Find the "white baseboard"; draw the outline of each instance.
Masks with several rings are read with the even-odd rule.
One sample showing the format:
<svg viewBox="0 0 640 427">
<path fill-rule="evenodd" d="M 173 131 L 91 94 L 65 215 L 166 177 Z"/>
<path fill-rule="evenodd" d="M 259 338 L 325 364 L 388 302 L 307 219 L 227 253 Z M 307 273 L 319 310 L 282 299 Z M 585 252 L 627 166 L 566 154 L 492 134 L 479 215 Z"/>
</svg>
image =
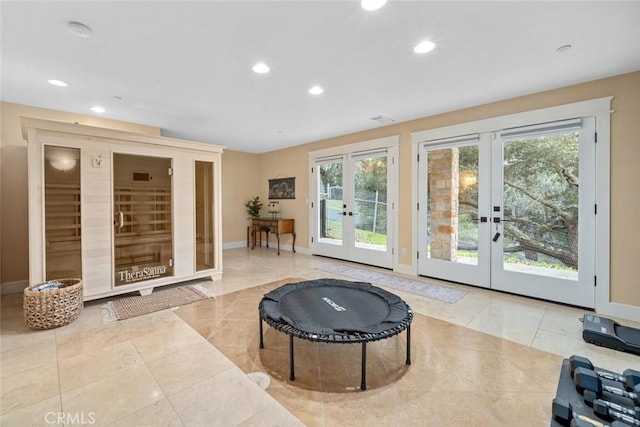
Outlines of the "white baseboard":
<svg viewBox="0 0 640 427">
<path fill-rule="evenodd" d="M 223 250 L 228 249 L 233 249 L 237 248 L 246 247 L 246 241 L 236 241 L 234 242 L 227 242 L 223 243 Z"/>
<path fill-rule="evenodd" d="M 24 289 L 28 286 L 28 280 L 22 280 L 24 281 L 19 281 L 3 283 L 1 285 L 1 294 L 22 293 Z"/>
<path fill-rule="evenodd" d="M 596 307 L 596 312 L 601 315 L 616 317 L 616 318 L 629 320 L 640 323 L 640 307 L 617 303 L 609 302 L 600 306 Z"/>
<path fill-rule="evenodd" d="M 236 241 L 234 242 L 229 242 L 223 243 L 223 250 L 229 249 L 246 248 L 246 241 Z M 311 255 L 309 248 L 299 247 L 296 246 L 296 253 L 306 254 L 307 255 Z M 292 252 L 292 246 L 287 244 L 281 244 L 280 249 L 281 251 L 285 251 Z M 270 241 L 269 249 L 277 249 L 277 245 Z M 263 244 L 263 248 L 267 248 Z"/>
</svg>

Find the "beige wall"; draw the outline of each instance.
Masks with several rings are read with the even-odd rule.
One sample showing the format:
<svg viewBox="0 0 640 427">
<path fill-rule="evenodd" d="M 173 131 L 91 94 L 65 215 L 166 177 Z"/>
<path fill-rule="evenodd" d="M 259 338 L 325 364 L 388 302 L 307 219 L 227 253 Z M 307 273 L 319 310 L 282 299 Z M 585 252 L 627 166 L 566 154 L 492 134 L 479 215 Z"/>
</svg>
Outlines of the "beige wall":
<svg viewBox="0 0 640 427">
<path fill-rule="evenodd" d="M 258 155 L 225 150 L 222 157 L 222 214 L 223 242 L 240 242 L 246 240 L 246 228 L 249 223 L 248 216 L 244 204 L 250 199 L 259 194 L 261 180 L 259 171 L 260 167 Z M 261 213 L 266 214 L 266 203 Z M 260 197 L 266 201 L 266 197 Z"/>
<path fill-rule="evenodd" d="M 607 96 L 614 96 L 612 103 L 614 112 L 611 117 L 611 296 L 613 302 L 640 306 L 640 282 L 636 277 L 635 266 L 637 254 L 640 250 L 640 223 L 635 216 L 640 210 L 640 193 L 637 189 L 635 174 L 640 162 L 640 72 L 623 75 L 479 106 L 428 117 L 362 132 L 327 139 L 259 155 L 227 151 L 223 154 L 223 238 L 225 243 L 240 242 L 246 238 L 247 217 L 243 203 L 256 194 L 267 201 L 267 179 L 283 177 L 296 177 L 296 200 L 280 200 L 282 216 L 296 218 L 297 247 L 308 247 L 308 151 L 363 141 L 393 135 L 400 135 L 399 171 L 399 247 L 412 248 L 411 214 L 411 170 L 413 163 L 411 156 L 411 132 L 429 129 Z M 146 133 L 159 132 L 156 128 L 135 125 L 10 104 L 2 104 L 2 216 L 1 220 L 2 268 L 1 277 L 2 283 L 27 279 L 27 253 L 26 144 L 20 135 L 18 116 L 23 115 L 112 127 Z M 407 256 L 399 258 L 400 264 L 411 265 L 410 250 Z"/>
<path fill-rule="evenodd" d="M 637 255 L 640 251 L 640 221 L 636 218 L 640 208 L 640 192 L 637 188 L 637 170 L 640 163 L 640 72 L 628 74 L 488 104 L 433 116 L 367 131 L 327 139 L 260 155 L 260 197 L 266 199 L 267 191 L 266 180 L 282 175 L 296 176 L 296 199 L 283 204 L 283 214 L 296 218 L 297 246 L 308 247 L 308 219 L 307 206 L 308 188 L 307 153 L 312 150 L 364 141 L 391 135 L 400 135 L 399 184 L 399 247 L 411 248 L 412 237 L 411 222 L 412 209 L 411 202 L 411 170 L 413 162 L 411 156 L 411 132 L 419 131 L 548 107 L 613 95 L 611 122 L 611 301 L 640 307 L 640 283 L 637 279 L 636 267 Z M 410 251 L 406 257 L 399 257 L 399 264 L 411 264 Z"/>
</svg>

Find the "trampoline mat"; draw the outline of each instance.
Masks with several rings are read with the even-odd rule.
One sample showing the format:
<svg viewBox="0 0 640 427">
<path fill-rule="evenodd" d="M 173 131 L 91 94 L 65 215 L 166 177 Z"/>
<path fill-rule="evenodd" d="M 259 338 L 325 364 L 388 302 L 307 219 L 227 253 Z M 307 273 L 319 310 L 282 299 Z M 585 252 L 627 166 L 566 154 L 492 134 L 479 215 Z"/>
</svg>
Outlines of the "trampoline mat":
<svg viewBox="0 0 640 427">
<path fill-rule="evenodd" d="M 381 334 L 394 335 L 405 329 L 410 323 L 412 316 L 409 306 L 398 296 L 368 283 L 331 279 L 320 279 L 284 285 L 266 294 L 260 304 L 261 317 L 268 322 L 288 324 L 302 333 L 320 335 L 310 337 L 322 340 L 322 336 L 372 334 Z"/>
</svg>

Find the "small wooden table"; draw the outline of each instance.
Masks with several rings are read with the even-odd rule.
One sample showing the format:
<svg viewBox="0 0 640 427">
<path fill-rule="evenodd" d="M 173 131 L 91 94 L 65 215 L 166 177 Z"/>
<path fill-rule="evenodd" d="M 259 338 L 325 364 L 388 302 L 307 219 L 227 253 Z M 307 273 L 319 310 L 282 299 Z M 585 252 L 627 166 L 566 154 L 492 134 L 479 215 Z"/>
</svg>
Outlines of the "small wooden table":
<svg viewBox="0 0 640 427">
<path fill-rule="evenodd" d="M 294 227 L 294 219 L 280 218 L 276 219 L 268 218 L 254 218 L 252 221 L 252 226 L 256 228 L 257 233 L 266 232 L 266 246 L 269 247 L 269 233 L 275 234 L 277 238 L 277 254 L 280 255 L 280 236 L 284 234 L 291 234 L 293 238 L 292 251 L 295 252 L 295 245 L 296 235 Z M 254 245 L 255 243 L 255 236 L 254 237 Z M 248 246 L 249 242 L 247 242 Z"/>
</svg>

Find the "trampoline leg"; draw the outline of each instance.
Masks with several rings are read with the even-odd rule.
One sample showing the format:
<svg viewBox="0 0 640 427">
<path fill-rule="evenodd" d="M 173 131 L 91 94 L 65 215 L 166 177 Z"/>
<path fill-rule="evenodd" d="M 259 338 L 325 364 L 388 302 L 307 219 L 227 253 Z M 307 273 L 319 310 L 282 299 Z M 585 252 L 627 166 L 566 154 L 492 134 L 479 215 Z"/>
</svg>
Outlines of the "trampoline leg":
<svg viewBox="0 0 640 427">
<path fill-rule="evenodd" d="M 406 365 L 410 365 L 411 364 L 410 353 L 410 346 L 411 342 L 410 333 L 410 324 L 407 328 L 406 333 L 407 331 L 407 348 L 406 361 Z"/>
<path fill-rule="evenodd" d="M 362 363 L 361 370 L 361 387 L 360 385 L 361 390 L 366 390 L 366 343 L 362 343 L 362 358 L 361 365 Z"/>
<path fill-rule="evenodd" d="M 264 348 L 263 335 L 263 327 L 262 320 L 259 315 L 259 336 L 260 334 L 259 348 L 262 349 Z"/>
<path fill-rule="evenodd" d="M 289 337 L 289 345 L 290 349 L 289 353 L 290 359 L 290 380 L 293 381 L 295 380 L 294 363 L 294 352 L 293 337 L 291 334 Z"/>
</svg>

